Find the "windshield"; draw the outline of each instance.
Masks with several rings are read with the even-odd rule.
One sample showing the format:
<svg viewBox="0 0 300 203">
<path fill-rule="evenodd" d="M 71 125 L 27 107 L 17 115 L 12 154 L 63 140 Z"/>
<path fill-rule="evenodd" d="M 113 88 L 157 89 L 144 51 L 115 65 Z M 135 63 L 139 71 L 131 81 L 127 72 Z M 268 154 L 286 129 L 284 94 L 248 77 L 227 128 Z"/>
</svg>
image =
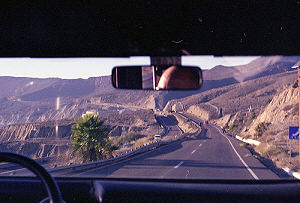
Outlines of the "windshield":
<svg viewBox="0 0 300 203">
<path fill-rule="evenodd" d="M 213 179 L 270 179 L 291 178 L 286 172 L 299 170 L 298 93 L 297 69 L 291 68 L 300 63 L 300 56 L 256 56 L 224 57 L 202 56 L 186 56 L 182 58 L 182 65 L 199 66 L 203 72 L 203 84 L 200 90 L 178 91 L 124 90 L 112 88 L 110 72 L 115 65 L 150 65 L 150 57 L 110 58 L 0 58 L 1 69 L 0 76 L 0 150 L 16 152 L 31 157 L 41 164 L 55 177 L 117 177 L 140 178 Z M 31 175 L 28 171 L 12 164 L 0 163 L 0 176 L 18 175 Z"/>
</svg>

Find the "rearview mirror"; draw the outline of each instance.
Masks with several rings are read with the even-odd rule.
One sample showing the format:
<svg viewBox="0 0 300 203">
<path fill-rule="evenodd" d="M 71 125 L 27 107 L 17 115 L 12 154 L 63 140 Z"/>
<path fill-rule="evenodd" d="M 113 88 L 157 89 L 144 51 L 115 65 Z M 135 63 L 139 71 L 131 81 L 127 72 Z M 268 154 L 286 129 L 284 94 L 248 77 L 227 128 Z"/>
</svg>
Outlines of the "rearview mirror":
<svg viewBox="0 0 300 203">
<path fill-rule="evenodd" d="M 167 90 L 171 90 L 194 89 L 199 89 L 202 85 L 203 80 L 202 77 L 202 72 L 200 68 L 192 66 L 166 65 L 153 65 L 151 66 L 122 66 L 114 67 L 112 71 L 112 83 L 115 88 L 126 89 L 144 89 Z"/>
</svg>

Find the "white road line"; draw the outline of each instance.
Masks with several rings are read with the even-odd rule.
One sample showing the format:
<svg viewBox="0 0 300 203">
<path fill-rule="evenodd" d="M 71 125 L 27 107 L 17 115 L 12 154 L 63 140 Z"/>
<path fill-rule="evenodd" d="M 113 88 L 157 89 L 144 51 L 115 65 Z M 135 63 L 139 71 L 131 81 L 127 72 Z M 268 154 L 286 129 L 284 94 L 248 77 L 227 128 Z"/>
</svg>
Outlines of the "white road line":
<svg viewBox="0 0 300 203">
<path fill-rule="evenodd" d="M 251 175 L 252 175 L 254 179 L 258 180 L 259 179 L 256 175 L 252 170 L 241 157 L 237 151 L 234 147 L 230 140 L 217 128 L 214 126 L 213 127 L 215 128 L 219 131 L 221 135 L 225 137 L 228 141 L 236 154 L 240 160 L 247 169 Z"/>
<path fill-rule="evenodd" d="M 199 144 L 199 147 L 203 146 L 201 145 L 203 144 Z"/>
<path fill-rule="evenodd" d="M 181 161 L 179 164 L 174 167 L 175 168 L 177 168 L 185 162 Z"/>
<path fill-rule="evenodd" d="M 190 171 L 188 169 L 187 171 L 186 178 L 190 173 Z"/>
<path fill-rule="evenodd" d="M 196 152 L 196 150 L 194 150 L 190 153 L 192 154 Z"/>
</svg>

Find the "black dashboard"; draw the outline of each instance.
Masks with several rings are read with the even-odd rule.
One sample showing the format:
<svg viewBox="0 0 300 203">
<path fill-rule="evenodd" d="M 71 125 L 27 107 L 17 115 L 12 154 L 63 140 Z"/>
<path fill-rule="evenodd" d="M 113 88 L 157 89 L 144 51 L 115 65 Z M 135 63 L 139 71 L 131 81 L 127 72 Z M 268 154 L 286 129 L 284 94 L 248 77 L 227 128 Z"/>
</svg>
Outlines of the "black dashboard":
<svg viewBox="0 0 300 203">
<path fill-rule="evenodd" d="M 287 201 L 292 202 L 299 202 L 300 194 L 300 181 L 298 180 L 212 180 L 181 180 L 139 179 L 109 178 L 99 178 L 95 179 L 87 178 L 55 178 L 61 190 L 64 201 L 69 202 L 162 202 L 283 202 Z M 43 188 L 42 183 L 37 179 L 33 177 L 2 177 L 0 180 L 0 196 L 1 202 L 39 202 L 47 196 L 47 192 Z"/>
</svg>

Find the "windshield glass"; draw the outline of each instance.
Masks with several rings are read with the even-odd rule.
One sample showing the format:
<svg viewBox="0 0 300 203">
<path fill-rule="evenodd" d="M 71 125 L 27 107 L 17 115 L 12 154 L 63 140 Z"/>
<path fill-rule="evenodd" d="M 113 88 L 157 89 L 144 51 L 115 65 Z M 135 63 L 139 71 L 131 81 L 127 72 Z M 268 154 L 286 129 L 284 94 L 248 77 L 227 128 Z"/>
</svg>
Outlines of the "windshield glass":
<svg viewBox="0 0 300 203">
<path fill-rule="evenodd" d="M 256 56 L 224 57 L 202 56 L 186 56 L 182 58 L 182 65 L 191 65 L 201 67 L 203 74 L 203 84 L 200 90 L 178 91 L 124 90 L 112 88 L 110 72 L 114 66 L 125 65 L 150 65 L 150 57 L 107 58 L 0 58 L 1 69 L 0 76 L 0 150 L 16 152 L 28 156 L 42 164 L 53 176 L 94 177 L 170 178 L 191 179 L 268 179 L 291 178 L 286 172 L 299 170 L 298 93 L 297 68 L 292 68 L 300 64 L 300 56 Z M 6 163 L 0 163 L 0 176 L 18 175 L 31 175 L 27 171 L 18 166 Z"/>
</svg>

